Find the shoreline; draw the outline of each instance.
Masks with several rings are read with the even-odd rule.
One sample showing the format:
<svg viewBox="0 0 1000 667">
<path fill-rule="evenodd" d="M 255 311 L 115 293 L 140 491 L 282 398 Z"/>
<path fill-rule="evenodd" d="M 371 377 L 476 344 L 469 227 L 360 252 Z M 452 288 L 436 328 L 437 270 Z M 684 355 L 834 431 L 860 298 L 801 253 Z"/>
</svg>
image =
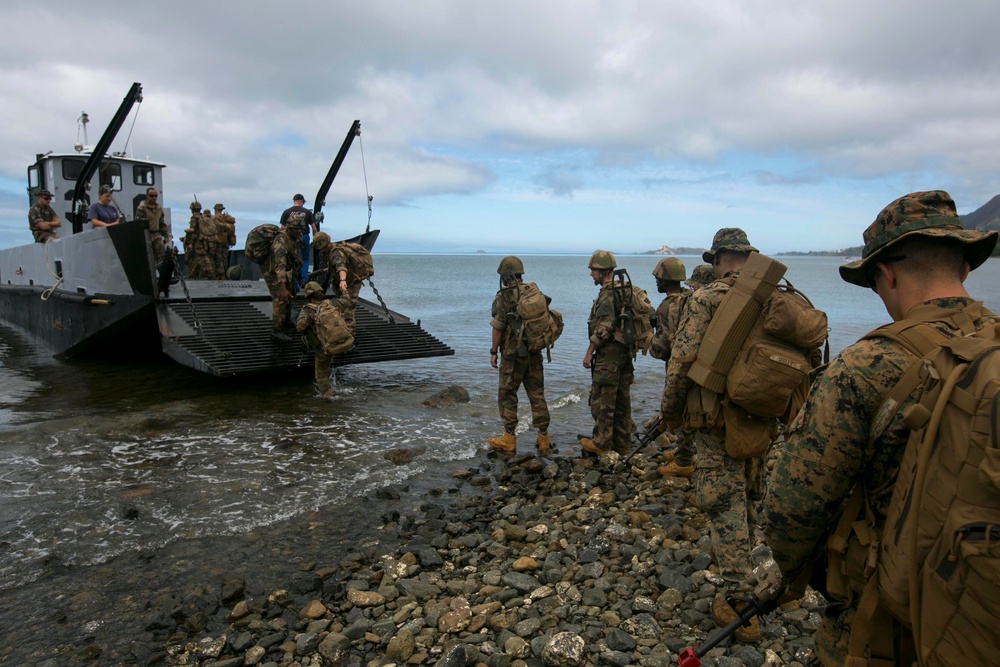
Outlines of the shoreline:
<svg viewBox="0 0 1000 667">
<path fill-rule="evenodd" d="M 227 623 L 223 630 L 203 633 L 202 639 L 180 641 L 179 630 L 203 613 L 196 601 L 168 618 L 149 614 L 145 628 L 163 643 L 139 664 L 289 667 L 406 665 L 516 667 L 592 665 L 662 667 L 676 664 L 679 651 L 699 645 L 717 629 L 708 609 L 722 582 L 712 561 L 707 518 L 691 504 L 691 481 L 658 475 L 655 445 L 633 459 L 628 469 L 616 474 L 607 460 L 480 453 L 473 468 L 456 472 L 454 486 L 409 498 L 409 508 L 392 489 L 380 491 L 389 508 L 364 534 L 368 535 L 338 556 L 299 561 L 298 572 L 270 591 L 250 586 L 243 578 L 220 575 L 221 583 L 205 588 L 202 602 L 214 600 L 214 617 Z M 748 645 L 726 640 L 702 658 L 703 664 L 723 667 L 808 664 L 813 656 L 812 634 L 820 621 L 823 599 L 815 595 L 777 610 L 762 627 L 762 640 Z"/>
</svg>

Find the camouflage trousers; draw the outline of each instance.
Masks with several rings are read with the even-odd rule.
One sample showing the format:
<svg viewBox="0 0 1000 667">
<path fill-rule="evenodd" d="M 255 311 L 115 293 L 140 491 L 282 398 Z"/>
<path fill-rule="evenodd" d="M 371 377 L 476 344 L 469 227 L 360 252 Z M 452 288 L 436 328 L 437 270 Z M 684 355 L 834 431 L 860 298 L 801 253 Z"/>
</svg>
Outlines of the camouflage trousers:
<svg viewBox="0 0 1000 667">
<path fill-rule="evenodd" d="M 224 243 L 217 243 L 213 260 L 213 272 L 219 280 L 225 279 L 225 274 L 229 264 L 229 260 L 230 248 L 228 244 Z"/>
<path fill-rule="evenodd" d="M 187 257 L 188 271 L 188 275 L 190 279 L 215 280 L 215 268 L 207 244 L 203 243 L 196 243 L 192 253 Z"/>
<path fill-rule="evenodd" d="M 263 273 L 263 278 L 267 286 L 272 299 L 272 329 L 279 330 L 292 326 L 291 319 L 291 301 L 287 302 L 282 301 L 279 297 L 279 290 L 281 282 L 275 272 L 265 270 Z M 285 285 L 289 293 L 294 297 L 295 293 L 295 288 L 293 284 L 286 282 Z"/>
<path fill-rule="evenodd" d="M 676 446 L 674 460 L 678 466 L 683 466 L 685 467 L 692 466 L 694 462 L 695 450 L 692 433 L 691 429 L 681 428 L 674 434 L 676 438 Z"/>
<path fill-rule="evenodd" d="M 161 264 L 164 258 L 166 250 L 166 236 L 158 232 L 151 232 L 151 246 L 155 265 Z"/>
<path fill-rule="evenodd" d="M 318 349 L 314 351 L 314 376 L 318 392 L 322 395 L 331 390 L 332 388 L 330 377 L 333 356 L 322 354 Z"/>
<path fill-rule="evenodd" d="M 532 427 L 547 431 L 550 423 L 550 416 L 544 396 L 543 358 L 541 352 L 533 352 L 524 357 L 519 357 L 515 354 L 501 356 L 499 367 L 498 408 L 506 432 L 514 434 L 518 421 L 518 388 L 523 385 L 532 410 Z"/>
<path fill-rule="evenodd" d="M 356 309 L 359 298 L 360 290 L 362 286 L 362 281 L 348 283 L 346 293 L 338 293 L 337 299 L 342 305 L 341 310 L 345 321 L 352 335 L 355 335 L 356 325 Z"/>
<path fill-rule="evenodd" d="M 735 460 L 725 453 L 725 431 L 721 429 L 694 429 L 689 432 L 692 436 L 697 462 L 693 478 L 697 505 L 709 518 L 712 543 L 721 576 L 735 588 L 746 590 L 748 582 L 746 577 L 750 569 L 750 554 L 753 548 L 752 531 L 757 519 L 751 509 L 751 503 L 763 497 L 763 463 L 761 459 Z"/>
<path fill-rule="evenodd" d="M 632 359 L 623 346 L 609 342 L 595 354 L 592 364 L 592 384 L 589 402 L 594 423 L 592 439 L 595 445 L 604 450 L 614 449 L 620 453 L 627 453 L 634 428 L 631 416 L 631 406 L 630 387 L 634 380 L 634 371 Z"/>
</svg>

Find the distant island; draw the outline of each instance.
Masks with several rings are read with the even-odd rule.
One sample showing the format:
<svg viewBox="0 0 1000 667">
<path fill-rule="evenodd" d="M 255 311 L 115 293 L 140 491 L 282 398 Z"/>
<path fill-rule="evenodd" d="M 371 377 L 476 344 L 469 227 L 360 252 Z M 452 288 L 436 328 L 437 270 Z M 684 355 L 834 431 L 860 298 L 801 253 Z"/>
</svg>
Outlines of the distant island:
<svg viewBox="0 0 1000 667">
<path fill-rule="evenodd" d="M 700 256 L 708 250 L 705 248 L 696 248 L 684 247 L 672 248 L 666 245 L 662 245 L 659 249 L 644 252 L 639 254 L 650 255 L 695 255 Z"/>
</svg>

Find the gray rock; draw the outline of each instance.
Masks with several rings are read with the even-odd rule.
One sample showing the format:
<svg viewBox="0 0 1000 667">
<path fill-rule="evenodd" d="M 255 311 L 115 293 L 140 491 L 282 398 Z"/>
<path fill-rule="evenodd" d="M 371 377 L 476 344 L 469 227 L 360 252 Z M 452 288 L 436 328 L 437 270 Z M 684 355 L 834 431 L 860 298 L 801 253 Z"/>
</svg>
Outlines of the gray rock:
<svg viewBox="0 0 1000 667">
<path fill-rule="evenodd" d="M 605 636 L 605 644 L 612 651 L 624 651 L 628 652 L 632 651 L 636 648 L 637 643 L 633 637 L 627 633 L 619 629 L 615 628 L 608 631 Z"/>
<path fill-rule="evenodd" d="M 296 639 L 296 646 L 295 653 L 299 656 L 303 656 L 314 652 L 318 647 L 320 642 L 319 635 L 313 632 L 305 632 Z"/>
<path fill-rule="evenodd" d="M 398 587 L 403 591 L 406 596 L 415 598 L 420 601 L 425 601 L 434 597 L 440 594 L 441 590 L 437 585 L 424 582 L 418 579 L 403 579 L 398 582 Z"/>
<path fill-rule="evenodd" d="M 459 643 L 455 643 L 445 649 L 442 654 L 439 660 L 435 663 L 434 667 L 465 667 L 466 657 L 466 650 L 465 646 Z"/>
<path fill-rule="evenodd" d="M 632 659 L 630 655 L 622 652 L 614 651 L 603 651 L 600 655 L 601 662 L 612 667 L 624 667 L 632 662 Z"/>
<path fill-rule="evenodd" d="M 746 667 L 763 667 L 765 660 L 765 656 L 750 646 L 740 645 L 730 650 L 730 655 L 739 660 Z"/>
<path fill-rule="evenodd" d="M 320 655 L 332 665 L 339 665 L 343 664 L 344 656 L 350 645 L 351 640 L 343 634 L 335 633 L 330 633 L 322 640 L 317 648 Z"/>
<path fill-rule="evenodd" d="M 537 578 L 524 573 L 514 572 L 508 572 L 501 577 L 501 583 L 515 589 L 521 593 L 528 593 L 542 586 Z"/>
<path fill-rule="evenodd" d="M 460 386 L 456 385 L 452 385 L 437 392 L 423 402 L 424 405 L 431 407 L 439 408 L 451 406 L 460 403 L 468 403 L 470 400 L 470 396 L 467 390 Z"/>
<path fill-rule="evenodd" d="M 585 644 L 585 640 L 580 635 L 570 632 L 561 632 L 552 636 L 546 644 L 542 653 L 543 662 L 548 667 L 575 667 L 583 663 Z"/>
</svg>

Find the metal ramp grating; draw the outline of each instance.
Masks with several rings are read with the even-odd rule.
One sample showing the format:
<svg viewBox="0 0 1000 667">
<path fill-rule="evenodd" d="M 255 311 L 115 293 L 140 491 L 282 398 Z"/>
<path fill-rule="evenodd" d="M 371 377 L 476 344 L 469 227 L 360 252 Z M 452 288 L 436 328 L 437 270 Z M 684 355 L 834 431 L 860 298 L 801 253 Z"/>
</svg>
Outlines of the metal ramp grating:
<svg viewBox="0 0 1000 667">
<path fill-rule="evenodd" d="M 181 364 L 218 376 L 229 376 L 313 368 L 312 353 L 303 350 L 297 335 L 292 335 L 293 341 L 281 341 L 271 338 L 270 301 L 262 302 L 243 300 L 200 300 L 192 302 L 178 301 L 162 304 L 158 310 L 163 351 Z M 334 366 L 453 355 L 453 350 L 401 315 L 393 313 L 396 323 L 392 324 L 374 304 L 361 299 L 356 310 L 357 331 L 354 350 L 335 357 Z M 168 321 L 175 317 L 184 321 L 186 333 L 177 336 L 167 332 L 179 329 Z M 201 324 L 202 334 L 198 335 L 196 322 Z M 293 306 L 293 313 L 303 304 L 299 302 Z"/>
</svg>

